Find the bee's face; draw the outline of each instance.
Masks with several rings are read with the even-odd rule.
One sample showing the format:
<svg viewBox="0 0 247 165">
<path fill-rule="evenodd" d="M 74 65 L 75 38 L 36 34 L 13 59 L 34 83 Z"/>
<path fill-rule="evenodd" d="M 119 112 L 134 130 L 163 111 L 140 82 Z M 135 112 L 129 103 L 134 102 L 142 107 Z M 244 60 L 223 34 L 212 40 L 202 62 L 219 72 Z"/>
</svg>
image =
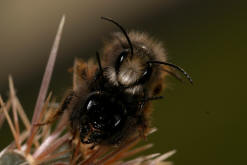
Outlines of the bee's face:
<svg viewBox="0 0 247 165">
<path fill-rule="evenodd" d="M 152 70 L 149 64 L 147 64 L 148 58 L 145 52 L 131 55 L 128 50 L 123 50 L 118 57 L 115 64 L 115 71 L 117 75 L 117 80 L 120 85 L 128 87 L 131 86 L 137 85 L 141 83 L 145 83 L 145 81 L 147 81 L 151 75 L 151 72 Z"/>
<path fill-rule="evenodd" d="M 152 75 L 153 68 L 151 64 L 147 63 L 150 59 L 150 57 L 148 49 L 144 46 L 137 46 L 134 48 L 134 52 L 132 55 L 129 49 L 123 49 L 119 52 L 118 53 L 117 58 L 115 58 L 114 65 L 106 67 L 105 69 L 105 73 L 104 74 L 107 79 L 116 86 L 124 87 L 126 88 L 126 92 L 131 92 L 129 93 L 135 94 L 140 91 L 145 83 L 147 83 L 150 78 Z"/>
</svg>

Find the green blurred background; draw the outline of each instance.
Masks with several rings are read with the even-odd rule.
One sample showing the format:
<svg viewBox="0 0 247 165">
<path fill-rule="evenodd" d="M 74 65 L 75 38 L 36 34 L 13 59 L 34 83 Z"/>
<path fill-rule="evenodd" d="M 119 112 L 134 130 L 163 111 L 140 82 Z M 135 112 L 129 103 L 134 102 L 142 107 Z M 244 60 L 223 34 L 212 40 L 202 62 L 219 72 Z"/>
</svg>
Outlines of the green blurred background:
<svg viewBox="0 0 247 165">
<path fill-rule="evenodd" d="M 18 95 L 30 117 L 32 113 L 42 77 L 58 24 L 63 13 L 67 14 L 66 23 L 53 77 L 50 88 L 58 99 L 62 98 L 65 90 L 71 86 L 71 76 L 66 70 L 72 66 L 74 57 L 80 57 L 86 60 L 95 55 L 95 51 L 101 48 L 103 38 L 108 36 L 110 32 L 118 30 L 116 27 L 100 20 L 99 16 L 108 16 L 114 18 L 129 30 L 133 29 L 147 32 L 165 44 L 169 57 L 169 61 L 181 66 L 190 73 L 195 83 L 194 86 L 179 83 L 173 78 L 169 78 L 169 88 L 164 92 L 165 100 L 154 101 L 153 125 L 158 128 L 158 132 L 149 137 L 148 141 L 156 145 L 146 153 L 160 152 L 164 153 L 172 149 L 177 149 L 177 153 L 170 159 L 178 165 L 185 164 L 218 165 L 247 164 L 246 150 L 247 146 L 246 97 L 246 89 L 247 79 L 244 67 L 247 59 L 246 49 L 247 35 L 247 2 L 243 1 L 181 0 L 131 1 L 83 0 L 79 1 L 53 0 L 36 1 L 26 0 L 18 1 L 0 0 L 0 92 L 6 100 L 8 93 L 8 83 L 7 79 L 9 74 L 13 75 Z M 6 146 L 13 138 L 5 121 L 4 127 L 0 131 L 0 148 Z"/>
</svg>

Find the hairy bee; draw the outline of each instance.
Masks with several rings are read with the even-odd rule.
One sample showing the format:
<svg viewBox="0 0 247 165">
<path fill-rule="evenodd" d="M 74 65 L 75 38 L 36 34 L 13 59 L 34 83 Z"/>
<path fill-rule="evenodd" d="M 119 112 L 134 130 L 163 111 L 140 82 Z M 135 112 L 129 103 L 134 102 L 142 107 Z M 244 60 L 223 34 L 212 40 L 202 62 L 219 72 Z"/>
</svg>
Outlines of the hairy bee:
<svg viewBox="0 0 247 165">
<path fill-rule="evenodd" d="M 70 113 L 70 121 L 73 132 L 79 132 L 81 142 L 88 144 L 99 144 L 116 145 L 130 137 L 138 134 L 145 137 L 150 127 L 151 101 L 162 97 L 157 95 L 164 89 L 164 80 L 168 72 L 169 73 L 179 78 L 177 71 L 181 72 L 192 82 L 191 78 L 184 70 L 177 66 L 167 62 L 165 51 L 161 44 L 155 41 L 145 34 L 137 32 L 131 32 L 127 33 L 121 25 L 109 18 L 102 17 L 102 19 L 110 22 L 120 28 L 121 32 L 113 33 L 111 38 L 103 47 L 102 55 L 96 52 L 97 62 L 95 65 L 92 61 L 85 62 L 76 58 L 73 70 L 73 90 L 65 99 L 60 109 L 61 112 L 67 109 Z"/>
</svg>

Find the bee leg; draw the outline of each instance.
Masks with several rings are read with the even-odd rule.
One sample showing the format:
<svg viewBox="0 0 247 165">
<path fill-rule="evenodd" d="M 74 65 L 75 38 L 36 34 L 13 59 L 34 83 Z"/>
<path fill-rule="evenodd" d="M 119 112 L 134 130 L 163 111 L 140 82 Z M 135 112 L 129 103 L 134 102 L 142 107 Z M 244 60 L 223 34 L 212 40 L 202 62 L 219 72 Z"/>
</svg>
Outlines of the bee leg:
<svg viewBox="0 0 247 165">
<path fill-rule="evenodd" d="M 144 102 L 156 100 L 165 98 L 162 96 L 151 96 L 153 97 L 148 97 L 143 99 L 142 101 Z"/>
<path fill-rule="evenodd" d="M 139 135 L 142 139 L 146 140 L 147 138 L 146 132 L 148 128 L 147 126 L 143 120 L 144 120 L 143 117 L 141 117 L 141 115 L 139 120 L 141 120 L 142 124 L 139 125 L 138 129 Z"/>
<path fill-rule="evenodd" d="M 144 131 L 145 133 L 145 128 L 143 127 L 139 127 L 138 129 L 139 135 L 142 139 L 146 140 L 147 139 L 145 134 Z"/>
<path fill-rule="evenodd" d="M 88 135 L 91 131 L 91 129 L 89 125 L 83 123 L 82 126 L 81 128 L 80 126 L 80 138 L 81 142 L 85 144 L 89 144 L 93 143 L 92 139 L 90 137 L 85 140 Z"/>
<path fill-rule="evenodd" d="M 90 135 L 88 139 L 88 141 L 91 141 L 89 142 L 94 143 L 94 145 L 98 144 L 103 137 L 102 133 L 99 131 L 93 131 Z"/>
<path fill-rule="evenodd" d="M 80 143 L 79 139 L 76 145 L 73 149 L 71 158 L 70 163 L 70 165 L 73 161 L 73 160 L 78 154 L 80 147 L 81 141 Z M 73 134 L 73 136 L 74 136 L 74 135 Z"/>
<path fill-rule="evenodd" d="M 93 144 L 90 148 L 90 150 L 93 150 L 95 148 L 96 144 Z"/>
<path fill-rule="evenodd" d="M 74 95 L 74 93 L 72 90 L 65 98 L 62 104 L 61 105 L 59 109 L 58 107 L 58 109 L 52 117 L 51 115 L 51 118 L 44 122 L 34 124 L 37 126 L 41 126 L 46 125 L 52 123 L 61 115 L 62 115 L 65 110 L 68 109 L 68 105 L 69 105 Z"/>
<path fill-rule="evenodd" d="M 74 139 L 76 139 L 76 138 L 78 134 L 77 135 L 78 132 L 74 130 L 72 131 L 71 132 L 72 136 L 70 140 L 69 139 L 69 144 L 72 145 Z"/>
</svg>

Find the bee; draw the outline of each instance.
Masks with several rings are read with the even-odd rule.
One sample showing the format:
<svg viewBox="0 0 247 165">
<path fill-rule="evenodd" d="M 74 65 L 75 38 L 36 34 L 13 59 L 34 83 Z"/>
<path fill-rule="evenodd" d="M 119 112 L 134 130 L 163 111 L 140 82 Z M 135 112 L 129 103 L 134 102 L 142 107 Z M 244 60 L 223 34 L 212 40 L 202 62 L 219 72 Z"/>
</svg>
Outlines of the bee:
<svg viewBox="0 0 247 165">
<path fill-rule="evenodd" d="M 96 51 L 97 62 L 90 61 L 85 62 L 76 58 L 73 69 L 73 89 L 65 98 L 58 113 L 59 114 L 66 110 L 70 112 L 70 121 L 72 132 L 78 132 L 81 142 L 87 144 L 94 144 L 117 145 L 129 138 L 137 135 L 145 138 L 150 128 L 151 102 L 153 100 L 162 99 L 159 95 L 163 90 L 165 86 L 164 79 L 169 74 L 181 79 L 181 76 L 177 73 L 181 72 L 192 84 L 192 78 L 181 68 L 173 64 L 167 62 L 167 57 L 164 49 L 160 43 L 155 41 L 146 34 L 132 31 L 128 33 L 119 23 L 110 18 L 102 17 L 100 18 L 111 23 L 118 27 L 121 32 L 112 33 L 111 39 L 105 43 L 101 55 Z"/>
</svg>

